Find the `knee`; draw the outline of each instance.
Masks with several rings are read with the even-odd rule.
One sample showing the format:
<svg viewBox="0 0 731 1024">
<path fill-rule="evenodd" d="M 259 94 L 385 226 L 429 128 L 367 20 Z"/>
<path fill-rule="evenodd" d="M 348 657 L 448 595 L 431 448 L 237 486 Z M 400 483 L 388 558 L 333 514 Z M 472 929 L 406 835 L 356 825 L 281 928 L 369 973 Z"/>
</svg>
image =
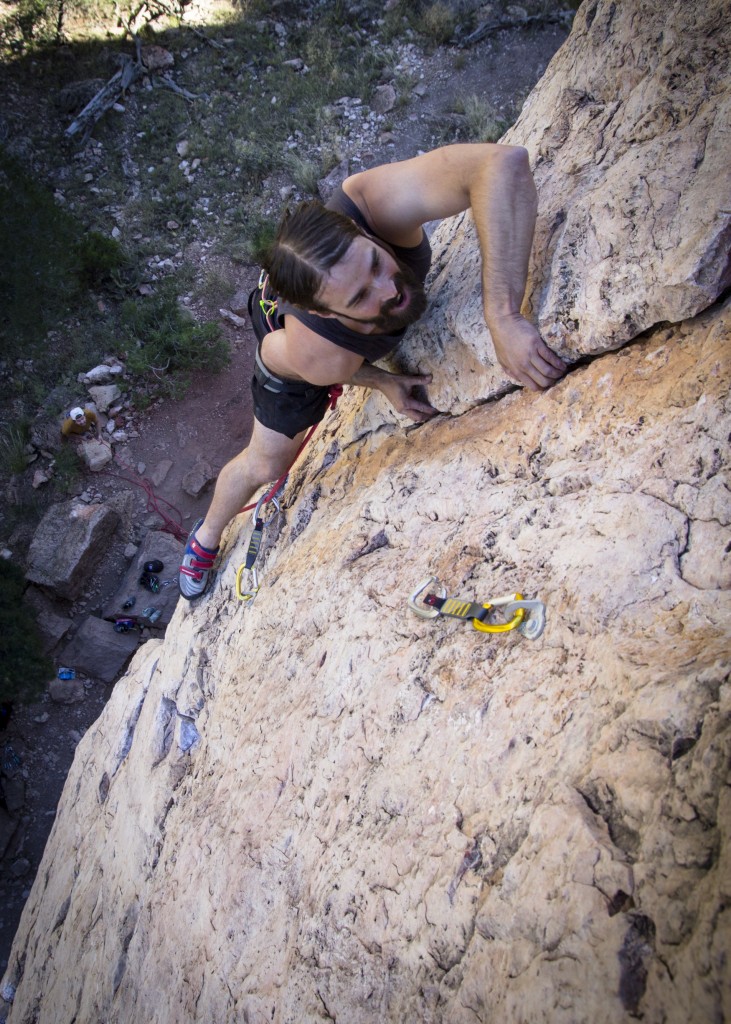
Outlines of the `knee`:
<svg viewBox="0 0 731 1024">
<path fill-rule="evenodd" d="M 226 464 L 221 472 L 220 476 L 229 475 L 240 478 L 245 476 L 248 484 L 253 490 L 275 479 L 283 472 L 286 467 L 279 468 L 280 461 L 267 454 L 258 451 L 254 448 L 248 447 Z"/>
<path fill-rule="evenodd" d="M 252 453 L 250 464 L 253 477 L 256 479 L 257 486 L 261 486 L 274 480 L 287 470 L 289 462 L 270 454 L 260 453 Z"/>
</svg>

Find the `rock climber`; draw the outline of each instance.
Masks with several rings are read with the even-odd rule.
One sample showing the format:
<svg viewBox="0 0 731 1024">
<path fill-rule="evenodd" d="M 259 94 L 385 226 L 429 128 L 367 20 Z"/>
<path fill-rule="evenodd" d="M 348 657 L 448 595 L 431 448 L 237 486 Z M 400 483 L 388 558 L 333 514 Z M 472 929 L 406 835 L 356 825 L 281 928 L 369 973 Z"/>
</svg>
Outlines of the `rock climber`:
<svg viewBox="0 0 731 1024">
<path fill-rule="evenodd" d="M 407 327 L 422 315 L 427 303 L 423 286 L 432 254 L 422 224 L 472 209 L 481 251 L 484 316 L 501 366 L 520 384 L 535 390 L 550 386 L 565 372 L 565 363 L 544 343 L 535 327 L 520 314 L 536 217 L 537 196 L 525 149 L 497 144 L 457 144 L 443 147 L 401 162 L 376 167 L 348 177 L 325 206 L 313 200 L 285 213 L 265 263 L 267 296 L 277 296 L 276 319 L 262 328 L 259 302 L 252 303 L 252 319 L 260 341 L 252 384 L 255 421 L 249 446 L 221 469 L 209 510 L 189 536 L 179 576 L 180 593 L 190 601 L 205 594 L 223 529 L 258 489 L 287 471 L 307 429 L 325 416 L 331 385 L 346 383 L 380 390 L 398 412 L 420 423 L 438 412 L 418 392 L 432 377 L 394 374 L 373 365 L 397 346 Z"/>
<path fill-rule="evenodd" d="M 97 439 L 101 438 L 101 425 L 98 417 L 95 411 L 88 408 L 76 407 L 70 410 L 68 417 L 65 418 L 61 426 L 61 432 L 64 437 L 68 437 L 72 435 L 83 435 L 95 430 Z"/>
</svg>

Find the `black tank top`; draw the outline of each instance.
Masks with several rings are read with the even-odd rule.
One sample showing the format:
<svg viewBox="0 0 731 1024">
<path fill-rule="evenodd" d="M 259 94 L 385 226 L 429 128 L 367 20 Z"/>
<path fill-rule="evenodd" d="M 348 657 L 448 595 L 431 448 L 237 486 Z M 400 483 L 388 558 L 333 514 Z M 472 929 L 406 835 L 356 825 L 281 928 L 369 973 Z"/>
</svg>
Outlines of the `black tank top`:
<svg viewBox="0 0 731 1024">
<path fill-rule="evenodd" d="M 392 334 L 365 334 L 352 330 L 336 319 L 323 317 L 300 309 L 281 301 L 278 308 L 278 324 L 282 326 L 285 316 L 292 316 L 315 333 L 333 343 L 364 358 L 367 362 L 375 362 L 392 351 L 404 335 L 406 328 Z M 383 242 L 394 252 L 395 256 L 413 270 L 423 284 L 431 263 L 431 247 L 425 233 L 420 244 L 414 247 L 401 247 Z M 363 230 L 378 241 L 384 241 L 373 233 L 360 209 L 344 192 L 339 186 L 325 206 L 348 216 Z"/>
</svg>

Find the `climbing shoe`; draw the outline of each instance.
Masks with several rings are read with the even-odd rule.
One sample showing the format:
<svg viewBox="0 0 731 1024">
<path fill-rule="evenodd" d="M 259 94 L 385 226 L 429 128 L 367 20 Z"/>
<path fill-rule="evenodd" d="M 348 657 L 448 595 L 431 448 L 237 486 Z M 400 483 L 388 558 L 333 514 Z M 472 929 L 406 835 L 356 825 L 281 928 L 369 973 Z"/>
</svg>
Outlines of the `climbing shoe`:
<svg viewBox="0 0 731 1024">
<path fill-rule="evenodd" d="M 211 571 L 219 548 L 212 550 L 204 547 L 196 540 L 195 533 L 204 520 L 200 519 L 195 525 L 188 538 L 183 559 L 180 567 L 178 579 L 180 595 L 187 600 L 194 600 L 204 595 L 208 585 Z"/>
</svg>

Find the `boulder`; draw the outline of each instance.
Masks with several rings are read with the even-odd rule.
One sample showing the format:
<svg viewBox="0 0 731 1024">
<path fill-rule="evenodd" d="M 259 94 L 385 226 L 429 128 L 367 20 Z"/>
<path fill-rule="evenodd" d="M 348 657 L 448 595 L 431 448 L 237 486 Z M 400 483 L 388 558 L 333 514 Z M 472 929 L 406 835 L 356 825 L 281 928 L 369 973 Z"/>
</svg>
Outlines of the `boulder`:
<svg viewBox="0 0 731 1024">
<path fill-rule="evenodd" d="M 122 392 L 118 385 L 113 384 L 88 387 L 88 390 L 99 412 L 106 413 L 116 400 L 121 397 Z"/>
<path fill-rule="evenodd" d="M 85 699 L 85 689 L 83 681 L 77 678 L 66 680 L 55 678 L 48 683 L 48 691 L 50 696 L 54 703 L 65 704 L 71 704 L 80 702 Z"/>
<path fill-rule="evenodd" d="M 36 450 L 53 454 L 62 446 L 62 436 L 60 430 L 60 424 L 57 418 L 49 419 L 39 417 L 30 427 L 30 442 Z"/>
<path fill-rule="evenodd" d="M 394 87 L 388 83 L 377 87 L 374 91 L 370 104 L 373 111 L 378 114 L 384 114 L 392 110 L 396 103 L 397 96 Z"/>
<path fill-rule="evenodd" d="M 198 497 L 207 490 L 215 480 L 217 475 L 210 464 L 203 458 L 199 456 L 190 470 L 183 475 L 182 482 L 182 487 L 185 492 L 192 497 Z"/>
<path fill-rule="evenodd" d="M 326 202 L 337 188 L 341 185 L 350 172 L 348 159 L 346 158 L 338 164 L 323 178 L 318 181 L 318 192 L 322 201 Z"/>
<path fill-rule="evenodd" d="M 58 604 L 49 598 L 47 594 L 35 586 L 29 586 L 23 596 L 23 600 L 32 607 L 41 636 L 44 651 L 49 652 L 61 641 L 68 631 L 73 621 L 63 614 Z"/>
<path fill-rule="evenodd" d="M 83 461 L 89 470 L 93 472 L 97 472 L 101 470 L 113 460 L 113 453 L 111 443 L 100 440 L 91 439 L 81 441 L 78 447 L 79 453 Z"/>
<path fill-rule="evenodd" d="M 46 514 L 36 530 L 28 554 L 27 579 L 53 592 L 59 597 L 69 600 L 77 598 L 103 555 L 107 545 L 119 522 L 119 513 L 104 504 L 86 505 L 71 501 L 52 506 Z"/>
<path fill-rule="evenodd" d="M 96 366 L 86 373 L 81 375 L 81 381 L 88 385 L 100 385 L 107 384 L 114 381 L 124 373 L 124 366 L 118 363 L 111 365 L 104 363 Z"/>
<path fill-rule="evenodd" d="M 60 655 L 65 663 L 87 676 L 105 683 L 112 683 L 119 677 L 140 643 L 140 637 L 137 629 L 126 633 L 116 632 L 112 623 L 89 615 L 83 622 L 73 639 L 64 647 Z"/>
</svg>

